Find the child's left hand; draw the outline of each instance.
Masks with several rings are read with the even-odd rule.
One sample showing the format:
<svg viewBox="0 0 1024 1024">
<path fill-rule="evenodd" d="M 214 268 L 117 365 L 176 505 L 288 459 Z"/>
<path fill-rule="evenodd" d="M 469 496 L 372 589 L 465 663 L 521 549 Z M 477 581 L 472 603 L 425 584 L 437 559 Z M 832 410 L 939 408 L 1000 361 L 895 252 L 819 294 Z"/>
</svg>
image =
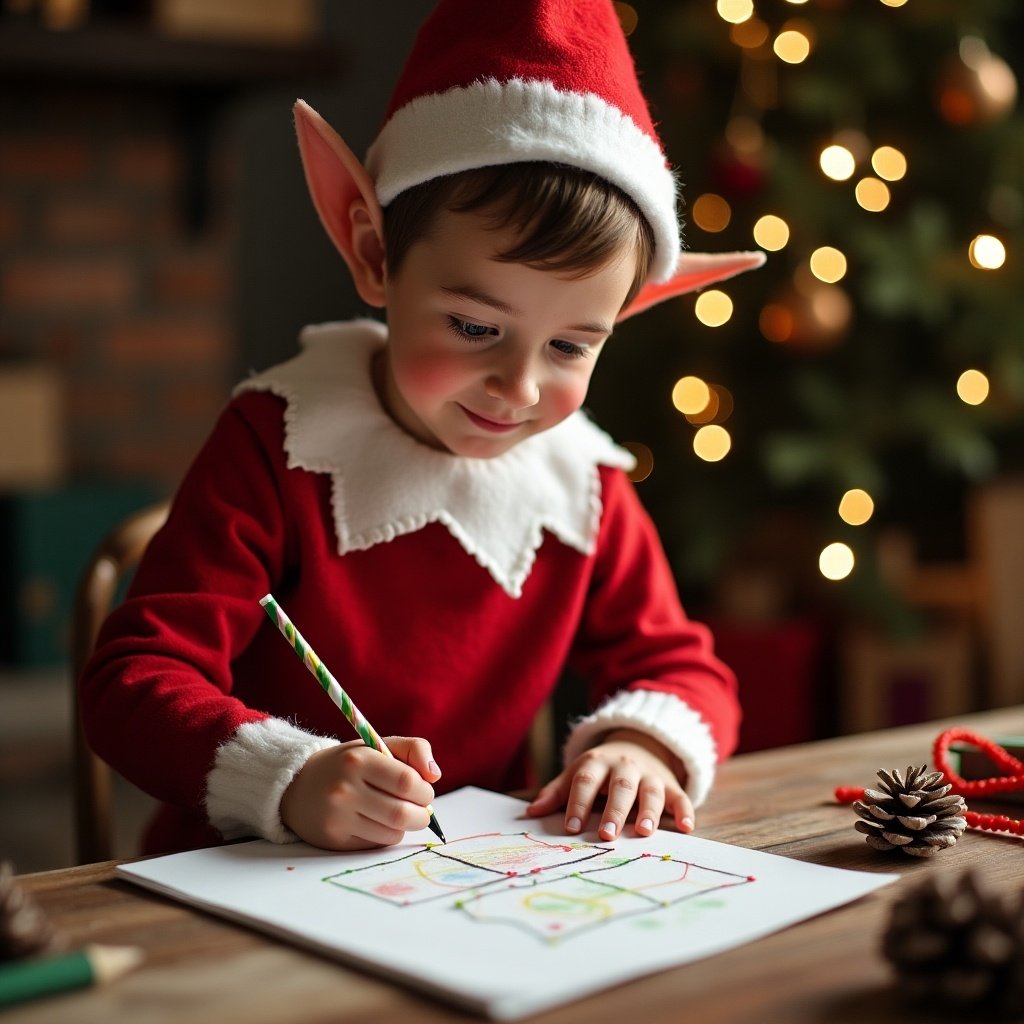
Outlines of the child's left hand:
<svg viewBox="0 0 1024 1024">
<path fill-rule="evenodd" d="M 565 805 L 565 828 L 570 835 L 582 832 L 599 794 L 607 794 L 598 831 L 601 840 L 610 841 L 620 835 L 632 807 L 636 803 L 635 830 L 638 836 L 651 836 L 656 830 L 664 810 L 671 814 L 679 832 L 692 832 L 694 825 L 694 808 L 680 781 L 686 775 L 682 765 L 670 751 L 649 734 L 628 729 L 610 732 L 600 744 L 586 751 L 541 789 L 527 809 L 529 816 L 543 816 Z"/>
</svg>

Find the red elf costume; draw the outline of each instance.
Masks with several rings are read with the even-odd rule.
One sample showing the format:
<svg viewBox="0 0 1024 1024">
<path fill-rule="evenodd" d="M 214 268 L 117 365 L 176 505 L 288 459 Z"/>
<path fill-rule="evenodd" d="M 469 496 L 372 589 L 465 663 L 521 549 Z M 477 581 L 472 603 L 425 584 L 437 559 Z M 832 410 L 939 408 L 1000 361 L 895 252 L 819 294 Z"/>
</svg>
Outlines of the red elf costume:
<svg viewBox="0 0 1024 1024">
<path fill-rule="evenodd" d="M 278 812 L 282 793 L 313 752 L 354 737 L 348 724 L 303 671 L 258 604 L 270 591 L 378 729 L 427 738 L 444 773 L 436 792 L 471 784 L 503 791 L 526 783 L 526 739 L 531 722 L 569 664 L 588 681 L 593 711 L 573 725 L 563 756 L 570 761 L 612 729 L 628 727 L 650 733 L 684 762 L 687 792 L 696 806 L 708 793 L 716 764 L 734 749 L 739 716 L 733 676 L 713 655 L 708 632 L 685 617 L 658 538 L 626 475 L 633 459 L 580 413 L 490 459 L 470 459 L 428 447 L 407 434 L 382 408 L 371 379 L 371 359 L 388 341 L 384 324 L 366 320 L 306 328 L 299 356 L 242 383 L 175 495 L 168 523 L 150 545 L 125 602 L 110 615 L 80 684 L 83 719 L 92 745 L 118 772 L 164 802 L 143 842 L 146 852 L 181 850 L 243 836 L 293 841 Z M 673 174 L 666 164 L 611 0 L 442 0 L 420 31 L 365 169 L 330 127 L 304 103 L 296 104 L 296 122 L 308 184 L 324 226 L 351 263 L 349 207 L 358 200 L 379 226 L 382 207 L 406 189 L 436 177 L 488 165 L 543 160 L 588 169 L 614 183 L 635 201 L 652 226 L 657 243 L 649 280 L 622 315 L 761 264 L 761 253 L 681 254 Z"/>
</svg>

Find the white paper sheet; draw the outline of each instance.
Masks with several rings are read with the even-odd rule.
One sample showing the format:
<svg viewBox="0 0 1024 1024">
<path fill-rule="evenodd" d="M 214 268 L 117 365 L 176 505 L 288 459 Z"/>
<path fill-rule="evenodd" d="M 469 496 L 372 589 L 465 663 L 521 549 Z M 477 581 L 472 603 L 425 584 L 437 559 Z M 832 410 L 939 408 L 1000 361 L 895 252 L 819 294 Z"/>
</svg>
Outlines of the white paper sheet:
<svg viewBox="0 0 1024 1024">
<path fill-rule="evenodd" d="M 560 816 L 527 820 L 522 801 L 470 787 L 435 800 L 434 809 L 449 841 L 444 847 L 428 832 L 410 834 L 401 846 L 359 853 L 331 853 L 302 844 L 279 845 L 258 841 L 162 857 L 118 867 L 122 878 L 430 992 L 497 1019 L 515 1019 L 626 981 L 729 949 L 860 897 L 898 877 L 824 867 L 666 831 L 647 839 L 626 836 L 612 843 L 563 835 Z"/>
</svg>

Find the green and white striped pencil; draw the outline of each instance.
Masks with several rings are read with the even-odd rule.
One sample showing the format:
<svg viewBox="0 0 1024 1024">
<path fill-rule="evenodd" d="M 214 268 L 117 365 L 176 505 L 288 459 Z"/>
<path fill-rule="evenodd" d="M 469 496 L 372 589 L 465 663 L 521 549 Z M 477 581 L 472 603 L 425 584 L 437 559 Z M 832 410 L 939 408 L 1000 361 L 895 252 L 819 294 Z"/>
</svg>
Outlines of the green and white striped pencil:
<svg viewBox="0 0 1024 1024">
<path fill-rule="evenodd" d="M 321 687 L 353 726 L 365 744 L 390 757 L 394 756 L 380 736 L 361 713 L 348 695 L 312 649 L 271 594 L 267 594 L 259 602 L 303 663 L 318 681 Z M 444 844 L 446 840 L 431 806 L 427 806 L 430 817 L 428 827 Z"/>
</svg>

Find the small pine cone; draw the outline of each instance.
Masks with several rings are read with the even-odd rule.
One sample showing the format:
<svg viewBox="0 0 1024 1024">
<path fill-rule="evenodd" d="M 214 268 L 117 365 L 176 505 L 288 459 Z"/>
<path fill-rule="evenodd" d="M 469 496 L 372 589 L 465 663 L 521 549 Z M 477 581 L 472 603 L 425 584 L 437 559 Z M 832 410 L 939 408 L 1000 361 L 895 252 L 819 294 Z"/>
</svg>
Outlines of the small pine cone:
<svg viewBox="0 0 1024 1024">
<path fill-rule="evenodd" d="M 0 962 L 56 950 L 61 945 L 49 923 L 36 903 L 15 879 L 12 866 L 7 861 L 0 863 Z"/>
<path fill-rule="evenodd" d="M 932 1008 L 985 1011 L 985 1020 L 1010 1017 L 1018 1021 L 1024 1013 L 1024 892 L 1013 898 L 1002 898 L 984 890 L 969 870 L 959 877 L 928 877 L 894 905 L 882 943 L 883 952 L 896 971 L 901 986 L 910 998 L 927 1001 Z M 970 1019 L 982 1019 L 973 1013 Z"/>
<path fill-rule="evenodd" d="M 928 858 L 938 850 L 954 845 L 966 827 L 966 806 L 962 796 L 946 796 L 952 786 L 942 783 L 942 772 L 926 773 L 926 765 L 918 768 L 907 767 L 905 780 L 898 770 L 877 772 L 882 781 L 880 790 L 865 789 L 864 798 L 853 803 L 853 808 L 862 820 L 855 822 L 855 828 L 866 836 L 866 841 L 872 848 L 887 851 L 897 849 L 909 855 Z"/>
</svg>

